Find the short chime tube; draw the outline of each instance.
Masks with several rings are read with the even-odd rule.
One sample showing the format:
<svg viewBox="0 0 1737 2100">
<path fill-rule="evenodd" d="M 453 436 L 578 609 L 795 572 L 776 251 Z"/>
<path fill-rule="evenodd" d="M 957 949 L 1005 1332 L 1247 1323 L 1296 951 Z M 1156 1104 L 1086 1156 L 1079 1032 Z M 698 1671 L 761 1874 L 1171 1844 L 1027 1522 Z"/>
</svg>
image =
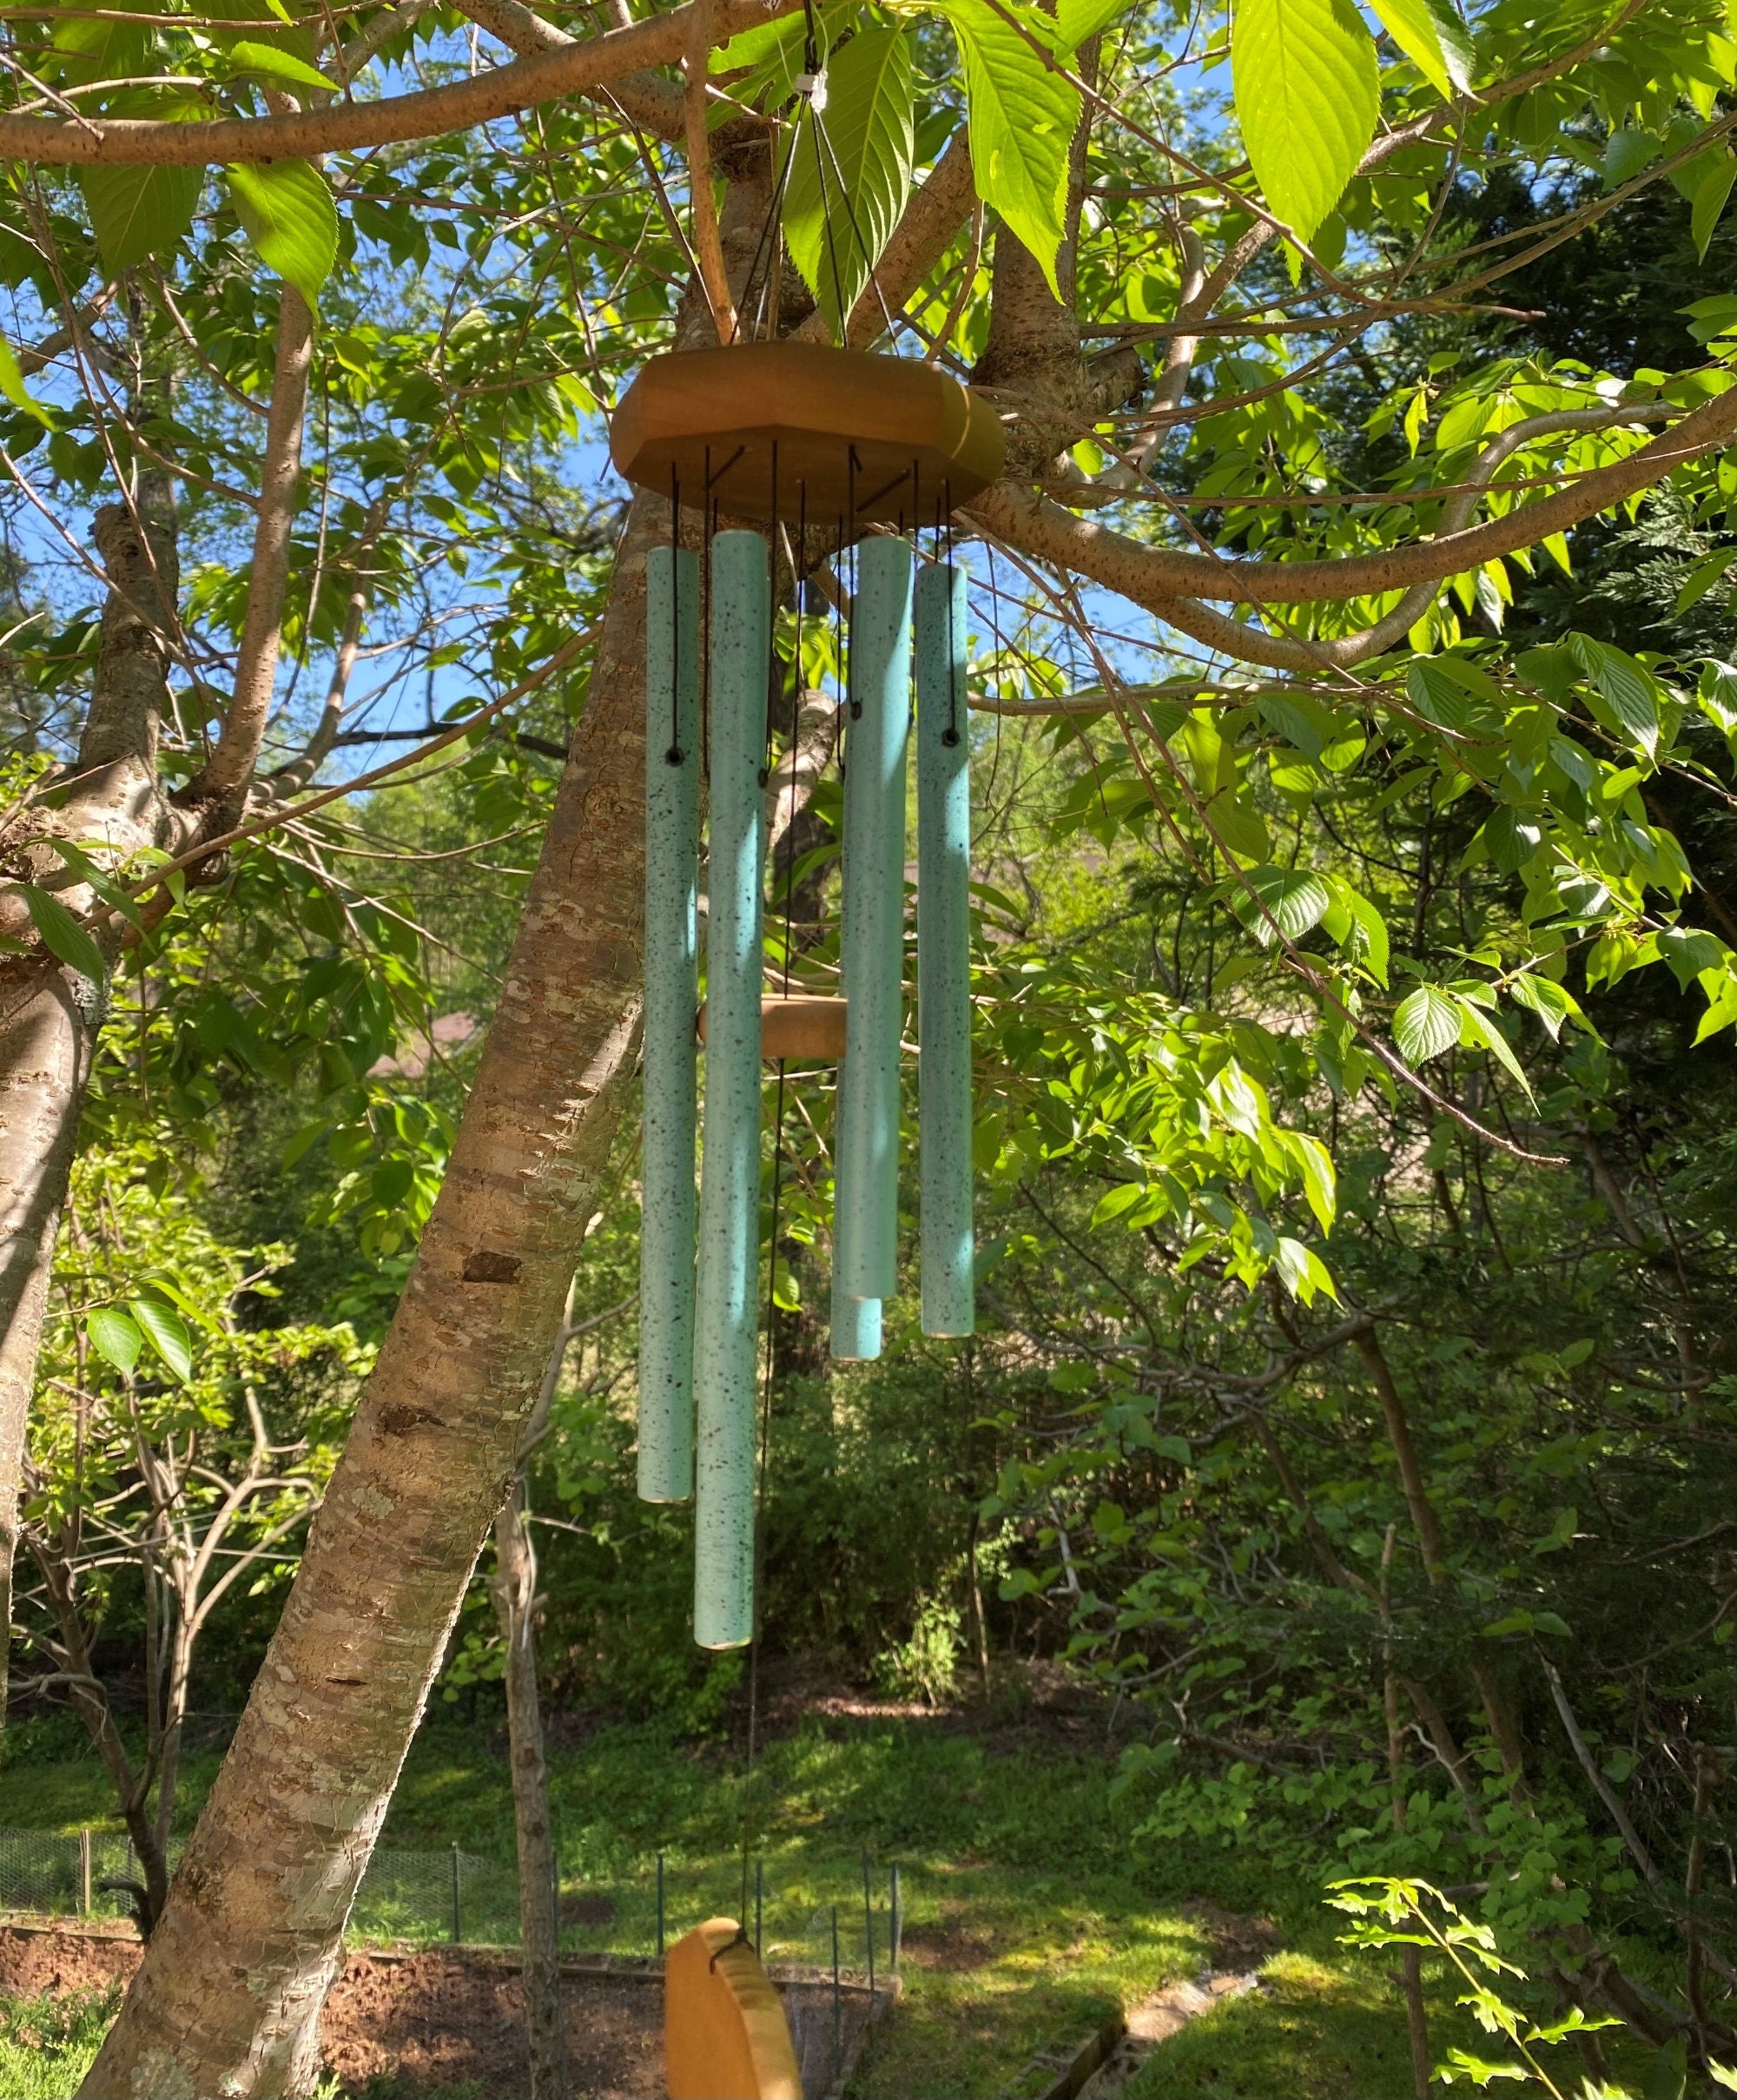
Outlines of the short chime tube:
<svg viewBox="0 0 1737 2100">
<path fill-rule="evenodd" d="M 752 1638 L 762 1075 L 763 862 L 761 772 L 765 747 L 769 637 L 769 591 L 766 542 L 756 533 L 732 530 L 717 535 L 710 544 L 710 733 L 706 1074 L 694 1358 L 697 1416 L 695 1638 L 703 1648 L 728 1649 Z"/>
<path fill-rule="evenodd" d="M 922 1331 L 932 1337 L 969 1336 L 974 1329 L 969 901 L 970 856 L 969 750 L 965 671 L 968 575 L 956 565 L 925 566 L 915 590 L 917 717 L 918 894 L 917 897 L 921 1200 L 921 1312 Z"/>
<path fill-rule="evenodd" d="M 646 875 L 643 1053 L 644 1095 L 637 1487 L 640 1498 L 655 1502 L 683 1502 L 693 1492 L 693 1364 L 694 1360 L 697 912 L 700 755 L 697 733 L 698 563 L 694 553 L 659 546 L 647 559 Z"/>
<path fill-rule="evenodd" d="M 909 716 L 912 550 L 902 538 L 869 538 L 860 548 L 849 633 L 849 707 L 845 748 L 845 830 L 842 941 L 843 987 L 848 1003 L 845 1053 L 839 1076 L 835 1152 L 835 1288 L 851 1298 L 882 1299 L 895 1294 L 907 756 Z"/>
</svg>

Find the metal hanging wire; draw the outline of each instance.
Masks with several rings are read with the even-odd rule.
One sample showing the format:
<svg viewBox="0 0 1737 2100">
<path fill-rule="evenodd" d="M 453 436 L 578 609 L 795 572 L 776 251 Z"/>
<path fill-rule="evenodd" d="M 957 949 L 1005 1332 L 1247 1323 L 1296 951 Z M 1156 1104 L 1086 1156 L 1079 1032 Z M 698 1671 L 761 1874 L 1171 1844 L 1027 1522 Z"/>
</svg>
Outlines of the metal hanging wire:
<svg viewBox="0 0 1737 2100">
<path fill-rule="evenodd" d="M 827 262 L 842 327 L 849 319 L 828 181 L 829 166 L 850 234 L 874 289 L 889 334 L 897 325 L 874 271 L 876 256 L 868 249 L 835 149 L 823 118 L 827 102 L 826 71 L 821 57 L 819 28 L 814 0 L 805 0 L 803 71 L 794 78 L 791 101 L 806 103 L 806 111 L 796 116 L 744 282 L 733 340 L 741 333 L 743 314 L 752 308 L 751 334 L 757 339 L 763 321 L 769 335 L 776 333 L 777 314 L 766 311 L 781 253 L 780 221 L 806 116 L 814 149 Z"/>
</svg>

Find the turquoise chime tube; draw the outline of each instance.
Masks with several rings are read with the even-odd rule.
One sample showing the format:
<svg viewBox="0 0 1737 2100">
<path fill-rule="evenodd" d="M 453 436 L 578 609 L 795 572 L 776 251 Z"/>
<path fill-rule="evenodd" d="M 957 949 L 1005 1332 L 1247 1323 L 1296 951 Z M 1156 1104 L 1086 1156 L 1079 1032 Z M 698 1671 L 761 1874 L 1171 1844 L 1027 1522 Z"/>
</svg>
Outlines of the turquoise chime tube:
<svg viewBox="0 0 1737 2100">
<path fill-rule="evenodd" d="M 697 1419 L 695 1638 L 708 1649 L 742 1647 L 752 1638 L 762 1075 L 763 822 L 760 776 L 765 750 L 769 638 L 769 587 L 766 543 L 756 533 L 730 530 L 711 540 L 710 829 L 706 1074 L 694 1356 Z"/>
<path fill-rule="evenodd" d="M 877 1301 L 895 1294 L 907 759 L 909 719 L 912 549 L 902 538 L 874 537 L 860 549 L 849 634 L 849 709 L 845 750 L 844 869 L 842 938 L 843 988 L 848 1002 L 845 1053 L 840 1072 L 835 1141 L 835 1297 Z M 878 1334 L 869 1336 L 859 1317 L 856 1333 L 834 1337 L 858 1346 L 833 1353 L 879 1354 Z"/>
<path fill-rule="evenodd" d="M 696 1105 L 697 903 L 701 757 L 697 731 L 698 561 L 694 553 L 660 546 L 647 558 L 646 870 L 643 1056 L 644 1096 L 637 1486 L 640 1498 L 655 1502 L 684 1502 L 693 1492 L 693 1386 L 696 1212 L 695 1168 Z"/>
<path fill-rule="evenodd" d="M 882 1304 L 880 1298 L 854 1298 L 842 1291 L 835 1269 L 831 1296 L 829 1353 L 834 1361 L 871 1361 L 881 1357 L 882 1338 Z"/>
<path fill-rule="evenodd" d="M 918 895 L 917 900 L 920 1073 L 921 1315 L 923 1332 L 936 1337 L 968 1337 L 974 1330 L 969 901 L 970 857 L 969 745 L 966 691 L 967 571 L 954 565 L 931 565 L 921 571 L 915 591 L 917 716 Z"/>
</svg>

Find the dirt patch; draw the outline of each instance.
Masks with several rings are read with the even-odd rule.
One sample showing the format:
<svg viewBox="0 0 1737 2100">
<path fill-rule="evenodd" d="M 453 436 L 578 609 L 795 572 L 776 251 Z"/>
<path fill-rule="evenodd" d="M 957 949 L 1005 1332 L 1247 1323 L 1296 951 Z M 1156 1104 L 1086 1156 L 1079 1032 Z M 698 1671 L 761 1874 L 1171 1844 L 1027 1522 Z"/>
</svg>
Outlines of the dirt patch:
<svg viewBox="0 0 1737 2100">
<path fill-rule="evenodd" d="M 517 1972 L 481 1950 L 390 1956 L 353 1953 L 328 1997 L 320 2020 L 322 2057 L 346 2089 L 357 2089 L 379 2074 L 439 2088 L 471 2085 L 491 2096 L 520 2094 L 528 2089 L 521 1987 Z M 598 2100 L 652 2100 L 662 2091 L 662 1983 L 571 1973 L 564 1979 L 571 2090 Z M 129 1981 L 142 1958 L 137 1939 L 83 1932 L 0 1928 L 0 1994 L 22 1998 L 69 1996 Z"/>
<path fill-rule="evenodd" d="M 328 1996 L 320 2020 L 322 2058 L 346 2092 L 359 2092 L 375 2077 L 402 2082 L 400 2090 L 466 2090 L 504 2100 L 529 2090 L 520 1979 L 509 1960 L 485 1948 L 353 1954 Z M 660 1977 L 571 1970 L 564 1974 L 569 2090 L 589 2100 L 652 2100 L 663 2091 L 663 1984 Z M 0 1996 L 69 1998 L 126 1984 L 139 1965 L 142 1945 L 129 1934 L 0 1926 Z M 829 1984 L 778 1975 L 806 2090 L 828 2091 L 855 2054 L 874 2017 L 888 2009 L 888 1997 L 847 1990 L 835 1998 Z"/>
<path fill-rule="evenodd" d="M 1206 1899 L 1194 1899 L 1183 1905 L 1184 1915 L 1207 1932 L 1212 1946 L 1214 1971 L 1257 1971 L 1280 1946 L 1278 1927 L 1269 1917 L 1234 1912 Z"/>
<path fill-rule="evenodd" d="M 1001 1951 L 1001 1944 L 992 1932 L 948 1918 L 906 1926 L 901 1938 L 902 1961 L 909 1965 L 923 1969 L 962 1973 L 974 1972 L 993 1964 Z"/>
<path fill-rule="evenodd" d="M 130 1932 L 109 1935 L 59 1931 L 30 1932 L 8 1927 L 0 1929 L 0 1993 L 18 1998 L 60 1996 L 106 1988 L 116 1982 L 129 1982 L 141 1959 L 141 1943 Z"/>
<path fill-rule="evenodd" d="M 320 2020 L 322 2054 L 327 2069 L 351 2090 L 384 2073 L 436 2088 L 470 2084 L 490 2095 L 521 2094 L 529 2089 L 520 1980 L 505 1965 L 459 1953 L 427 1952 L 400 1958 L 352 1955 L 327 2001 Z M 563 1980 L 571 2090 L 604 2100 L 651 2100 L 662 2090 L 662 1981 L 628 1981 L 571 1974 Z"/>
</svg>

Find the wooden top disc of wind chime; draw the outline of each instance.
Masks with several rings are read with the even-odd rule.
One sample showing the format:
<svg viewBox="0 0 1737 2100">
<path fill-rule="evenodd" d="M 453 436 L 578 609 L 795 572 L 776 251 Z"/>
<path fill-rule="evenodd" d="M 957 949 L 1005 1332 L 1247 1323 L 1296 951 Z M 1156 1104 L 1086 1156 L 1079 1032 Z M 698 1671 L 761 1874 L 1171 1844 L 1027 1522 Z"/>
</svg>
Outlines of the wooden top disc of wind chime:
<svg viewBox="0 0 1737 2100">
<path fill-rule="evenodd" d="M 1002 470 L 1006 442 L 990 406 L 948 373 L 925 363 L 820 345 L 776 340 L 663 354 L 643 367 L 619 403 L 611 426 L 611 451 L 616 468 L 634 485 L 693 505 L 710 504 L 728 516 L 823 525 L 903 522 L 913 528 L 981 492 Z"/>
</svg>

